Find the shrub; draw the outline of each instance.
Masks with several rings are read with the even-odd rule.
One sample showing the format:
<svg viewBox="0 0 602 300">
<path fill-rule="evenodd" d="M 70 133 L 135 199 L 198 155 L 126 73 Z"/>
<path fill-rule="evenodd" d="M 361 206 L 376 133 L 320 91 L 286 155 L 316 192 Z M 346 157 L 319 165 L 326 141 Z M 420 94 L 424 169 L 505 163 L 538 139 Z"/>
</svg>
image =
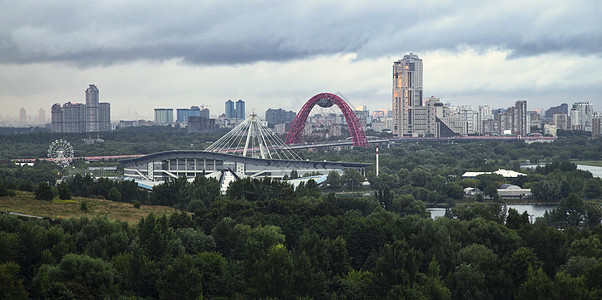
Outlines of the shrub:
<svg viewBox="0 0 602 300">
<path fill-rule="evenodd" d="M 108 199 L 112 201 L 119 202 L 120 202 L 122 197 L 121 198 L 121 194 L 119 191 L 116 187 L 112 187 L 109 191 L 108 195 Z"/>
<path fill-rule="evenodd" d="M 83 212 L 88 212 L 89 210 L 88 202 L 86 201 L 82 201 L 80 205 L 80 210 L 85 211 Z"/>
<path fill-rule="evenodd" d="M 35 198 L 37 199 L 50 201 L 54 198 L 55 194 L 54 188 L 49 185 L 48 183 L 44 182 L 43 182 L 39 184 L 35 192 Z"/>
<path fill-rule="evenodd" d="M 59 198 L 62 200 L 67 200 L 71 199 L 71 193 L 69 188 L 64 184 L 63 184 L 59 186 L 58 191 Z"/>
</svg>

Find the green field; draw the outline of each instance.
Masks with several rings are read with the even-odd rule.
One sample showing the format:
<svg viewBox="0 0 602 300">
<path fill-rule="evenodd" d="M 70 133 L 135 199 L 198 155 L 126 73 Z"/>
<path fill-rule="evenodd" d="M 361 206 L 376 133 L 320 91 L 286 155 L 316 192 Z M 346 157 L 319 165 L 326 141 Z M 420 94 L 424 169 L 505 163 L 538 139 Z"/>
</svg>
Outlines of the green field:
<svg viewBox="0 0 602 300">
<path fill-rule="evenodd" d="M 86 217 L 90 218 L 99 217 L 106 217 L 112 220 L 119 220 L 134 224 L 138 222 L 140 218 L 147 215 L 152 212 L 156 214 L 169 214 L 179 210 L 164 206 L 141 205 L 139 209 L 135 208 L 132 203 L 116 202 L 106 200 L 89 198 L 75 197 L 71 200 L 60 200 L 56 199 L 52 201 L 37 200 L 32 192 L 16 191 L 15 197 L 0 197 L 0 211 L 14 212 L 43 217 L 58 218 L 75 218 Z M 84 200 L 87 204 L 88 209 L 86 212 L 81 210 L 81 204 Z"/>
</svg>

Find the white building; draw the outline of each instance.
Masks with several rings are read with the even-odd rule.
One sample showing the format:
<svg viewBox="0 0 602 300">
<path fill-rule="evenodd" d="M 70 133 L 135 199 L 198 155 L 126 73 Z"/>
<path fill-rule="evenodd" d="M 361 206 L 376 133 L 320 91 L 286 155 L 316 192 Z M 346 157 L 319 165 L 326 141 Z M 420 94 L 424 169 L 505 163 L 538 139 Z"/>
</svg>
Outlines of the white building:
<svg viewBox="0 0 602 300">
<path fill-rule="evenodd" d="M 472 106 L 462 106 L 458 107 L 458 113 L 460 120 L 467 122 L 466 127 L 467 134 L 473 134 L 478 133 L 478 112 L 473 110 Z"/>
<path fill-rule="evenodd" d="M 521 176 L 526 176 L 526 174 L 514 171 L 512 170 L 500 169 L 494 172 L 474 172 L 468 171 L 470 172 L 466 172 L 461 176 L 464 178 L 474 178 L 479 175 L 490 174 L 496 174 L 506 178 L 515 178 Z"/>
<path fill-rule="evenodd" d="M 491 120 L 495 119 L 494 118 L 492 112 L 492 108 L 487 105 L 482 105 L 484 106 L 479 106 L 477 115 L 476 132 L 479 134 L 483 134 L 485 133 L 484 126 L 484 121 Z"/>
<path fill-rule="evenodd" d="M 577 130 L 592 131 L 592 121 L 594 113 L 593 109 L 593 105 L 588 102 L 578 102 L 574 103 L 570 111 L 570 124 L 572 130 Z"/>
<path fill-rule="evenodd" d="M 557 125 L 548 124 L 544 124 L 544 133 L 545 135 L 549 135 L 555 137 L 557 136 L 557 129 L 558 129 Z"/>
<path fill-rule="evenodd" d="M 500 197 L 506 199 L 517 199 L 530 198 L 532 194 L 530 189 L 524 189 L 516 185 L 508 184 L 502 184 L 498 190 L 497 188 L 497 192 Z"/>
</svg>

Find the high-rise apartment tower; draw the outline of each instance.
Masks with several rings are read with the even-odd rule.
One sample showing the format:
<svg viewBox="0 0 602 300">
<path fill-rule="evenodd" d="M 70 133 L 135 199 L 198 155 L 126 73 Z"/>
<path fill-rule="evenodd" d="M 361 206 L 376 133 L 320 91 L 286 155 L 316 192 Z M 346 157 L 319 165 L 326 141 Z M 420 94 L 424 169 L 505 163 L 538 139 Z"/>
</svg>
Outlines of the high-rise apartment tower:
<svg viewBox="0 0 602 300">
<path fill-rule="evenodd" d="M 26 123 L 27 121 L 26 109 L 22 107 L 19 111 L 19 122 L 22 123 Z"/>
<path fill-rule="evenodd" d="M 173 123 L 173 109 L 171 108 L 156 108 L 155 110 L 154 108 L 155 116 L 155 123 L 158 125 L 165 125 Z"/>
<path fill-rule="evenodd" d="M 237 119 L 242 120 L 246 119 L 245 104 L 245 103 L 243 100 L 239 99 L 236 103 L 236 117 Z"/>
<path fill-rule="evenodd" d="M 393 125 L 393 134 L 399 136 L 411 136 L 417 133 L 414 124 L 416 108 L 422 106 L 423 86 L 423 62 L 417 55 L 410 53 L 409 55 L 405 55 L 401 60 L 394 62 L 393 69 L 393 87 L 392 104 L 394 124 Z"/>
<path fill-rule="evenodd" d="M 527 112 L 527 101 L 523 100 L 520 100 L 515 103 L 513 120 L 514 124 L 513 132 L 517 135 L 526 136 L 530 133 L 530 123 Z"/>
<path fill-rule="evenodd" d="M 80 103 L 66 103 L 61 107 L 59 103 L 54 104 L 51 109 L 51 127 L 53 132 L 70 132 L 74 133 L 89 132 L 102 132 L 111 130 L 110 117 L 110 103 L 105 102 L 99 103 L 99 90 L 94 84 L 90 84 L 85 93 L 86 104 Z M 45 119 L 43 109 L 40 109 L 39 118 L 41 120 Z"/>
<path fill-rule="evenodd" d="M 234 102 L 231 100 L 229 100 L 225 102 L 225 114 L 227 118 L 235 118 L 235 111 Z"/>
<path fill-rule="evenodd" d="M 100 131 L 99 128 L 99 90 L 94 84 L 90 84 L 88 90 L 87 88 L 85 93 L 86 99 L 85 106 L 86 114 L 85 120 L 86 124 L 86 132 L 96 132 Z"/>
<path fill-rule="evenodd" d="M 594 113 L 593 109 L 593 105 L 588 102 L 578 102 L 574 103 L 570 111 L 570 126 L 572 130 L 592 131 L 592 120 Z"/>
</svg>

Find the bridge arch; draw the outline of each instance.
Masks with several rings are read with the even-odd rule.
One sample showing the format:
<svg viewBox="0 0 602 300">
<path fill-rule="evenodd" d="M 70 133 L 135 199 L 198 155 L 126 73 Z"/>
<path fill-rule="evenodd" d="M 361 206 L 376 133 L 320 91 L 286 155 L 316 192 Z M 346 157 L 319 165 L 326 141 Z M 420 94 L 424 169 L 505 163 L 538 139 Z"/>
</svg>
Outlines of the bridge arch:
<svg viewBox="0 0 602 300">
<path fill-rule="evenodd" d="M 304 105 L 293 121 L 287 135 L 285 142 L 287 144 L 291 144 L 300 143 L 307 118 L 313 107 L 317 104 L 322 107 L 330 107 L 333 105 L 337 105 L 342 112 L 348 125 L 350 134 L 353 140 L 353 146 L 368 147 L 368 141 L 360 123 L 356 115 L 345 101 L 338 96 L 330 93 L 320 93 L 309 99 Z"/>
</svg>

